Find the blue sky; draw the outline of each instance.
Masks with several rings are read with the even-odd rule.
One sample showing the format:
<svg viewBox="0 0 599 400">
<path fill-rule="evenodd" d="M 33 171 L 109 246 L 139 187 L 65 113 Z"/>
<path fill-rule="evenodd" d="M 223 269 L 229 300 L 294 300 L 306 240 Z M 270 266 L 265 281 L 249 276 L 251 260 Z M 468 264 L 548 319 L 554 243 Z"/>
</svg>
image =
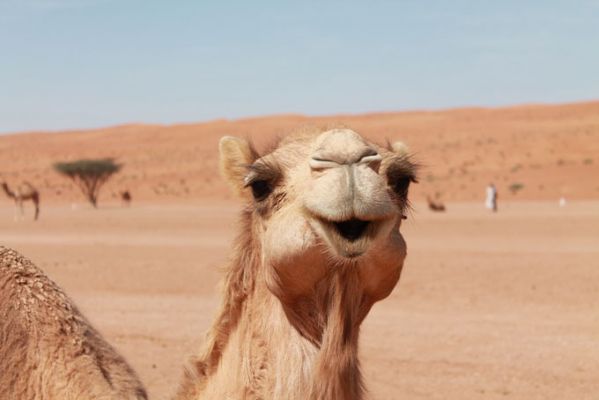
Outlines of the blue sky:
<svg viewBox="0 0 599 400">
<path fill-rule="evenodd" d="M 0 0 L 0 132 L 97 127 L 131 122 L 174 123 L 281 113 L 323 114 L 444 108 L 466 106 L 497 106 L 522 103 L 561 102 L 599 99 L 599 1 L 301 1 L 258 1 Z"/>
</svg>

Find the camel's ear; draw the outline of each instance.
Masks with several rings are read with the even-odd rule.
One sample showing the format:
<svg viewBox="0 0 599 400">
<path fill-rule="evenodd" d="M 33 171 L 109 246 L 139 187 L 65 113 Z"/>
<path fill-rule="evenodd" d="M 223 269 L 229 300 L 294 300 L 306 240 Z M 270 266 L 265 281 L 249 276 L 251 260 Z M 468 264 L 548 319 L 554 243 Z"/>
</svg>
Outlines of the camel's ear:
<svg viewBox="0 0 599 400">
<path fill-rule="evenodd" d="M 253 163 L 257 159 L 257 154 L 248 140 L 230 136 L 223 136 L 219 142 L 220 164 L 220 172 L 236 194 L 242 196 L 244 187 L 244 178 L 247 173 L 247 167 Z"/>
<path fill-rule="evenodd" d="M 408 146 L 404 143 L 400 141 L 395 141 L 397 142 L 389 143 L 389 149 L 398 155 L 402 156 L 406 156 L 409 154 L 409 150 Z"/>
</svg>

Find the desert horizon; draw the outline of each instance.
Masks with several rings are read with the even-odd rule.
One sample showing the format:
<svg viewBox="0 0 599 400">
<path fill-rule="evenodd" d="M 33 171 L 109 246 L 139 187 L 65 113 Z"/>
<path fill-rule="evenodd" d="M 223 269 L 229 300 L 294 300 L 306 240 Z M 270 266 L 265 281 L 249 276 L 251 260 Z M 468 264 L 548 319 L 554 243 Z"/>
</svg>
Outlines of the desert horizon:
<svg viewBox="0 0 599 400">
<path fill-rule="evenodd" d="M 305 125 L 343 124 L 378 142 L 401 140 L 408 146 L 416 162 L 420 164 L 419 184 L 414 187 L 412 198 L 420 200 L 427 196 L 436 197 L 443 201 L 476 201 L 484 198 L 484 187 L 492 181 L 497 187 L 502 201 L 544 200 L 557 202 L 562 196 L 568 200 L 588 200 L 599 198 L 599 186 L 594 178 L 599 172 L 599 101 L 555 105 L 532 105 L 495 108 L 468 108 L 437 111 L 412 111 L 314 117 L 295 115 L 283 115 L 169 125 L 130 124 L 98 129 L 45 133 L 23 133 L 0 136 L 0 180 L 15 184 L 25 179 L 41 190 L 43 201 L 77 203 L 84 199 L 72 185 L 53 171 L 52 163 L 83 158 L 113 157 L 124 166 L 101 194 L 100 203 L 114 201 L 122 190 L 130 191 L 135 202 L 191 202 L 200 198 L 230 198 L 227 188 L 218 177 L 216 149 L 219 138 L 225 135 L 247 137 L 254 141 L 259 150 L 271 141 Z"/>
</svg>

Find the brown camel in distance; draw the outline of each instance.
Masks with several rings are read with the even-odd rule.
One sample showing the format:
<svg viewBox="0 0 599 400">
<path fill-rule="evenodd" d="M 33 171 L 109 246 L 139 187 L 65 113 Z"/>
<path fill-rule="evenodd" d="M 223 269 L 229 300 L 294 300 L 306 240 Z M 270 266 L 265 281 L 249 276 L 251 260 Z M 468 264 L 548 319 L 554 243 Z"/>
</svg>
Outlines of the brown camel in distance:
<svg viewBox="0 0 599 400">
<path fill-rule="evenodd" d="M 129 207 L 132 200 L 132 197 L 129 191 L 127 190 L 119 192 L 121 199 L 123 205 Z"/>
<path fill-rule="evenodd" d="M 436 212 L 445 212 L 446 210 L 445 205 L 439 200 L 433 200 L 428 194 L 426 198 L 427 200 L 428 207 L 431 211 Z"/>
<path fill-rule="evenodd" d="M 13 250 L 0 246 L 0 399 L 25 400 L 146 400 L 147 395 L 136 374 L 126 362 L 101 336 L 90 324 L 61 289 L 30 261 Z"/>
<path fill-rule="evenodd" d="M 328 130 L 304 130 L 282 140 L 274 151 L 260 156 L 247 140 L 224 136 L 220 143 L 221 171 L 233 188 L 245 201 L 239 233 L 224 281 L 224 299 L 202 349 L 187 368 L 176 399 L 181 400 L 243 399 L 330 400 L 362 400 L 364 391 L 358 356 L 358 339 L 360 325 L 374 303 L 388 296 L 398 281 L 406 254 L 406 245 L 399 231 L 407 204 L 408 185 L 415 180 L 415 168 L 402 145 L 381 146 L 368 142 L 352 130 L 339 128 Z"/>
<path fill-rule="evenodd" d="M 3 189 L 7 196 L 13 199 L 15 203 L 15 220 L 17 217 L 19 211 L 21 218 L 24 218 L 23 202 L 29 200 L 33 202 L 35 209 L 34 220 L 37 220 L 39 216 L 40 206 L 40 198 L 39 191 L 30 183 L 25 181 L 19 185 L 15 191 L 11 190 L 6 182 L 3 182 L 1 185 Z"/>
</svg>

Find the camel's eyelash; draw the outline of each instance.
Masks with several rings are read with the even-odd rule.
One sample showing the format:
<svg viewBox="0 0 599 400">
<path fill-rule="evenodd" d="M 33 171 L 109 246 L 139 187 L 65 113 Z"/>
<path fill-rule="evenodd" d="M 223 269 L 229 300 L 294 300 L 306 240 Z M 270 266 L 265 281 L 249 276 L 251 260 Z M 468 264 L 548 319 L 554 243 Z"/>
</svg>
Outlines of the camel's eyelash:
<svg viewBox="0 0 599 400">
<path fill-rule="evenodd" d="M 418 183 L 416 173 L 418 166 L 404 157 L 392 162 L 387 168 L 386 174 L 389 186 L 393 186 L 398 182 L 403 180 L 406 183 L 406 187 L 410 183 Z"/>
<path fill-rule="evenodd" d="M 281 176 L 281 171 L 279 167 L 274 163 L 268 163 L 263 161 L 256 163 L 247 166 L 248 172 L 244 180 L 244 187 L 250 186 L 254 183 L 260 181 L 264 181 L 268 182 L 272 185 L 275 185 Z"/>
<path fill-rule="evenodd" d="M 257 203 L 261 203 L 271 196 L 281 177 L 281 171 L 277 164 L 272 162 L 266 162 L 262 160 L 251 165 L 247 166 L 248 173 L 244 179 L 244 188 L 251 188 L 254 199 Z"/>
<path fill-rule="evenodd" d="M 418 166 L 405 157 L 400 157 L 400 158 L 393 160 L 386 170 L 387 181 L 388 185 L 398 198 L 402 214 L 401 219 L 407 219 L 406 212 L 412 208 L 408 198 L 408 190 L 411 183 L 418 183 L 416 173 Z"/>
</svg>

